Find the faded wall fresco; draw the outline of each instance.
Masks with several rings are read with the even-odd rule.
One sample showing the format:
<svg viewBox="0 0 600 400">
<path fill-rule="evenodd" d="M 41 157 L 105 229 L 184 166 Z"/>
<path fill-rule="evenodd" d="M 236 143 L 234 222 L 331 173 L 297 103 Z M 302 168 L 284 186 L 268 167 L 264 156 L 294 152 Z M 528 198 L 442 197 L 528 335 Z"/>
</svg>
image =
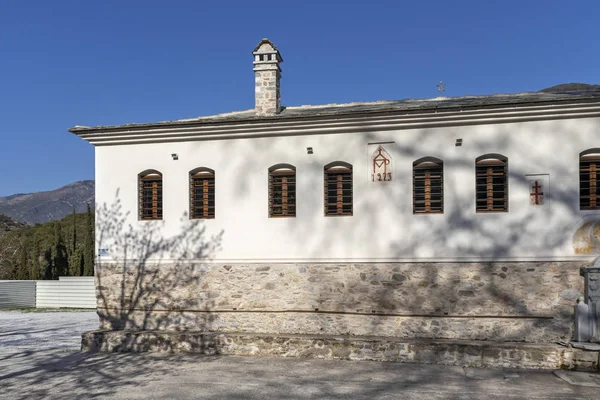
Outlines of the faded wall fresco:
<svg viewBox="0 0 600 400">
<path fill-rule="evenodd" d="M 575 231 L 573 238 L 573 249 L 576 254 L 587 255 L 596 255 L 600 254 L 600 215 L 596 215 L 585 218 L 582 225 Z"/>
</svg>

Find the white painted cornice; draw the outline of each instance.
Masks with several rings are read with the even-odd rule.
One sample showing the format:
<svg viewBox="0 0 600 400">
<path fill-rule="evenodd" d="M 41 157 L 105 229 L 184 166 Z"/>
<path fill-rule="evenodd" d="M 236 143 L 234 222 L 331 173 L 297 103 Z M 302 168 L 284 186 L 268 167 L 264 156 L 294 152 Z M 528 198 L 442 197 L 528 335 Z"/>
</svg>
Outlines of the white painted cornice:
<svg viewBox="0 0 600 400">
<path fill-rule="evenodd" d="M 326 115 L 300 115 L 286 118 L 280 117 L 265 119 L 229 119 L 208 121 L 175 121 L 171 123 L 90 128 L 73 128 L 69 130 L 95 146 L 188 141 L 221 140 L 226 139 L 349 133 L 428 128 L 507 123 L 600 117 L 600 102 L 580 102 L 574 101 L 569 103 L 534 105 L 516 105 L 499 108 L 484 108 L 473 110 L 456 110 L 390 111 L 374 113 L 366 112 Z"/>
<path fill-rule="evenodd" d="M 583 264 L 589 264 L 593 262 L 596 256 L 592 255 L 578 255 L 574 256 L 520 256 L 506 257 L 480 257 L 476 256 L 468 257 L 411 258 L 305 258 L 301 259 L 291 258 L 271 258 L 253 259 L 249 258 L 223 259 L 219 258 L 209 259 L 176 259 L 162 258 L 143 260 L 132 258 L 122 259 L 124 258 L 103 256 L 96 259 L 96 263 L 113 264 L 120 264 L 126 261 L 134 264 L 143 262 L 149 264 L 179 264 L 183 265 L 192 264 L 329 264 L 350 263 L 354 264 L 391 263 L 486 263 L 490 262 L 499 263 L 508 262 L 512 263 L 519 262 L 578 262 Z"/>
</svg>

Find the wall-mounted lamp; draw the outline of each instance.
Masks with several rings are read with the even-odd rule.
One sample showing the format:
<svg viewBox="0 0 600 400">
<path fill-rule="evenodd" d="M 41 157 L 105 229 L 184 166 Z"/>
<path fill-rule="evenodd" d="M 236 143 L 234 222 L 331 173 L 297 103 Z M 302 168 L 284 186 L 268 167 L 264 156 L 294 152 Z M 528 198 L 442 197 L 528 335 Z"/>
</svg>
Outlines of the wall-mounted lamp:
<svg viewBox="0 0 600 400">
<path fill-rule="evenodd" d="M 311 147 L 307 147 L 307 154 L 313 154 L 313 148 Z"/>
<path fill-rule="evenodd" d="M 172 153 L 171 156 L 173 160 L 178 160 L 178 154 L 176 153 Z"/>
<path fill-rule="evenodd" d="M 462 146 L 463 139 L 461 138 L 457 138 L 455 144 L 456 147 L 458 147 Z"/>
</svg>

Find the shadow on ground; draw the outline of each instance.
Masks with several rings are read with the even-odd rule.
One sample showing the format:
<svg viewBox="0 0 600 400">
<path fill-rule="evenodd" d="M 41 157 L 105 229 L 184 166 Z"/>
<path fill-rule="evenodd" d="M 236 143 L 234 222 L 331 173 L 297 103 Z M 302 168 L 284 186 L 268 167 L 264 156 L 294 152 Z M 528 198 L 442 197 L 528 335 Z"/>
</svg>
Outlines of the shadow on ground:
<svg viewBox="0 0 600 400">
<path fill-rule="evenodd" d="M 155 375 L 161 376 L 168 375 L 172 370 L 172 366 L 178 364 L 181 356 L 162 354 L 157 363 L 150 357 L 127 353 L 104 355 L 96 355 L 80 352 L 62 352 L 58 351 L 44 352 L 25 351 L 18 353 L 0 355 L 0 385 L 2 392 L 15 399 L 43 398 L 47 399 L 82 398 L 89 398 L 115 395 L 119 393 L 124 394 L 147 383 Z M 194 361 L 207 363 L 218 359 L 218 357 L 199 357 Z"/>
<path fill-rule="evenodd" d="M 511 398 L 542 398 L 585 399 L 594 398 L 596 388 L 570 386 L 547 371 L 512 371 L 509 376 L 498 370 L 470 370 L 467 374 L 463 368 L 432 365 L 416 365 L 389 363 L 273 358 L 205 356 L 186 354 L 141 354 L 123 353 L 117 354 L 53 353 L 22 352 L 0 356 L 0 398 L 22 399 L 121 398 L 135 399 L 162 398 L 177 399 L 202 398 L 252 399 L 273 398 L 284 399 L 309 398 L 398 399 L 446 399 L 450 398 L 473 399 L 503 399 L 510 393 Z"/>
</svg>

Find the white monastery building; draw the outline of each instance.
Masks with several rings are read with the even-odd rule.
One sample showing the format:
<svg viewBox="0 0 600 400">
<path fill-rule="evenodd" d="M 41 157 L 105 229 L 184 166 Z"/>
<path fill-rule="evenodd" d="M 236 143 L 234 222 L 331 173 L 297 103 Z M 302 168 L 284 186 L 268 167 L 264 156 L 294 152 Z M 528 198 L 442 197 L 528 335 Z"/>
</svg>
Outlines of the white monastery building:
<svg viewBox="0 0 600 400">
<path fill-rule="evenodd" d="M 69 131 L 95 145 L 98 310 L 104 330 L 195 330 L 199 331 L 366 335 L 402 337 L 508 340 L 544 342 L 569 339 L 573 331 L 573 306 L 583 291 L 579 268 L 600 254 L 600 90 L 550 90 L 541 92 L 292 107 L 280 103 L 282 55 L 272 42 L 264 38 L 254 50 L 255 109 L 175 121 L 95 127 L 76 126 Z"/>
</svg>

